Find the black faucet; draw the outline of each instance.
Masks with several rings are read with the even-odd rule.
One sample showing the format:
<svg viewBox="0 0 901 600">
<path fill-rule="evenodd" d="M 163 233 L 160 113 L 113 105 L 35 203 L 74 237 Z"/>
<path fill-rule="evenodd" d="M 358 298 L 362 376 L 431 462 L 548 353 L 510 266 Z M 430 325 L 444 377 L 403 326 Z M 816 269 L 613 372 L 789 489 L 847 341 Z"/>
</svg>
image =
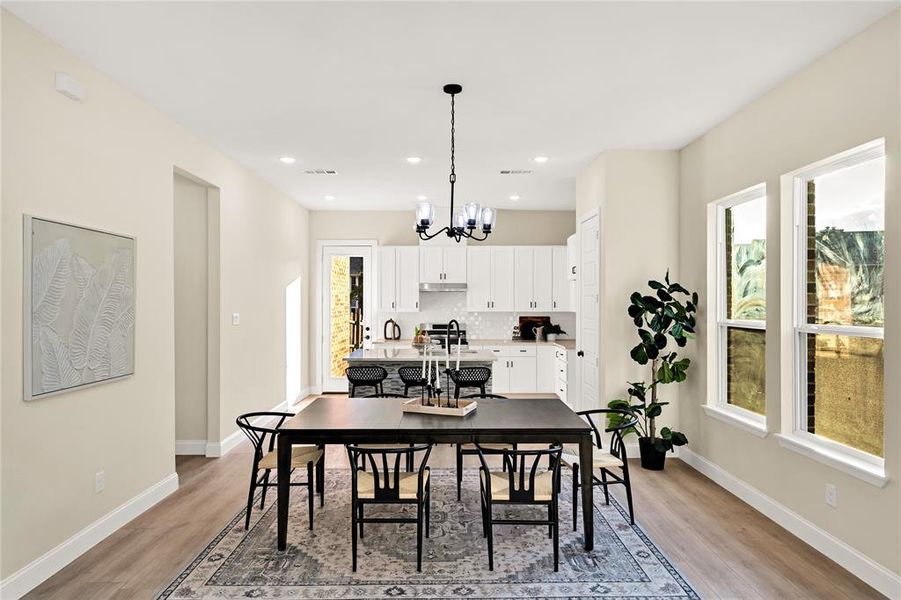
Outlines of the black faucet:
<svg viewBox="0 0 901 600">
<path fill-rule="evenodd" d="M 450 335 L 452 326 L 456 329 L 458 344 L 460 344 L 460 333 L 461 331 L 459 322 L 455 319 L 453 319 L 448 322 L 446 330 L 446 349 L 449 354 L 450 352 Z"/>
</svg>

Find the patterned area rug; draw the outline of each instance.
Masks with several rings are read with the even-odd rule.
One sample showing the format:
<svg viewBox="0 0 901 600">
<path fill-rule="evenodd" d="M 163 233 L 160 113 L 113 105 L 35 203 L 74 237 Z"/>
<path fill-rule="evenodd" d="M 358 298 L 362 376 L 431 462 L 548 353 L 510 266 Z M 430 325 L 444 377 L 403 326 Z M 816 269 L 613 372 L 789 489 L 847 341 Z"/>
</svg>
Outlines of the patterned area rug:
<svg viewBox="0 0 901 600">
<path fill-rule="evenodd" d="M 589 553 L 583 551 L 581 530 L 572 533 L 572 509 L 568 485 L 561 496 L 560 568 L 553 572 L 552 543 L 544 526 L 499 526 L 495 528 L 495 571 L 488 571 L 486 543 L 481 533 L 476 469 L 465 472 L 463 502 L 456 502 L 454 471 L 433 469 L 431 537 L 424 540 L 422 573 L 417 573 L 415 524 L 368 524 L 359 547 L 358 572 L 351 572 L 349 470 L 331 469 L 327 472 L 325 507 L 320 509 L 316 500 L 314 532 L 307 529 L 306 490 L 293 488 L 287 552 L 276 551 L 276 502 L 270 501 L 264 511 L 254 510 L 250 531 L 245 533 L 243 509 L 160 595 L 160 600 L 264 598 L 293 599 L 320 598 L 590 598 L 700 598 L 639 527 L 629 525 L 627 514 L 611 496 L 611 505 L 605 505 L 600 490 L 596 490 L 595 523 L 595 550 Z M 539 507 L 509 507 L 499 513 L 526 518 L 531 511 L 535 518 L 547 513 Z M 408 507 L 370 507 L 366 516 L 377 516 L 404 510 Z"/>
</svg>

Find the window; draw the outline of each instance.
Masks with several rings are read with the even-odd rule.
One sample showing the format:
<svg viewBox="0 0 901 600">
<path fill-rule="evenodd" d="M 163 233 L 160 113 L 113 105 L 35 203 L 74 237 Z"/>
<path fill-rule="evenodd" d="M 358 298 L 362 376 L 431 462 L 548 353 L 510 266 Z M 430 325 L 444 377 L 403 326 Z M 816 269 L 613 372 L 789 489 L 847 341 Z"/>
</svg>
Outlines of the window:
<svg viewBox="0 0 901 600">
<path fill-rule="evenodd" d="M 885 167 L 884 140 L 878 140 L 793 175 L 795 257 L 793 275 L 795 289 L 793 340 L 795 363 L 793 378 L 794 437 L 821 446 L 829 451 L 881 467 L 883 452 L 883 344 L 884 304 L 883 300 Z"/>
<path fill-rule="evenodd" d="M 766 315 L 766 189 L 764 183 L 715 202 L 712 207 L 716 245 L 711 298 L 715 303 L 715 326 L 710 344 L 715 348 L 712 391 L 714 407 L 765 433 L 766 397 L 765 323 Z"/>
</svg>

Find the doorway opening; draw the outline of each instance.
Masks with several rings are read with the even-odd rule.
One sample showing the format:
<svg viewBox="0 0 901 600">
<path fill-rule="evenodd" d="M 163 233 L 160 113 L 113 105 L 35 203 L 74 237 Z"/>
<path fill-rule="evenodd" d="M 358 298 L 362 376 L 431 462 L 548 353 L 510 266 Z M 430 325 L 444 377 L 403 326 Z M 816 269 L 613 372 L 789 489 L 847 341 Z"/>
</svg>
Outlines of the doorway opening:
<svg viewBox="0 0 901 600">
<path fill-rule="evenodd" d="M 175 383 L 175 455 L 208 455 L 210 442 L 219 440 L 218 351 L 218 204 L 219 192 L 217 188 L 177 168 L 173 176 L 173 249 L 175 346 L 174 359 Z"/>
<path fill-rule="evenodd" d="M 322 392 L 347 392 L 347 384 L 345 373 L 347 356 L 356 350 L 369 346 L 373 291 L 372 278 L 372 258 L 374 242 L 321 242 L 319 250 L 322 288 L 319 314 L 321 347 L 319 351 L 318 369 Z"/>
</svg>

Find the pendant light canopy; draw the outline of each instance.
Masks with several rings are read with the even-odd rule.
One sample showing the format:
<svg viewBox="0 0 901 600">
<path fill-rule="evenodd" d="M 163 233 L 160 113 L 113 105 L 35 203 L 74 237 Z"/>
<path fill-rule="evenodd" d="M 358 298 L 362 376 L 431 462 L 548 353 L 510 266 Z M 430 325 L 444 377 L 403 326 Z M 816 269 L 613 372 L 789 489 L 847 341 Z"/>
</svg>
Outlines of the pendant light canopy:
<svg viewBox="0 0 901 600">
<path fill-rule="evenodd" d="M 496 213 L 494 209 L 486 207 L 481 207 L 476 203 L 471 202 L 464 204 L 456 213 L 454 208 L 455 204 L 454 189 L 456 180 L 455 165 L 455 96 L 463 91 L 459 84 L 448 84 L 444 86 L 443 91 L 451 96 L 451 158 L 449 179 L 450 191 L 449 225 L 432 233 L 428 231 L 434 222 L 434 207 L 428 202 L 420 202 L 416 211 L 416 230 L 421 240 L 429 240 L 443 233 L 458 242 L 464 239 L 471 239 L 477 241 L 484 241 L 491 232 L 496 220 Z M 481 236 L 476 232 L 481 228 Z"/>
</svg>

